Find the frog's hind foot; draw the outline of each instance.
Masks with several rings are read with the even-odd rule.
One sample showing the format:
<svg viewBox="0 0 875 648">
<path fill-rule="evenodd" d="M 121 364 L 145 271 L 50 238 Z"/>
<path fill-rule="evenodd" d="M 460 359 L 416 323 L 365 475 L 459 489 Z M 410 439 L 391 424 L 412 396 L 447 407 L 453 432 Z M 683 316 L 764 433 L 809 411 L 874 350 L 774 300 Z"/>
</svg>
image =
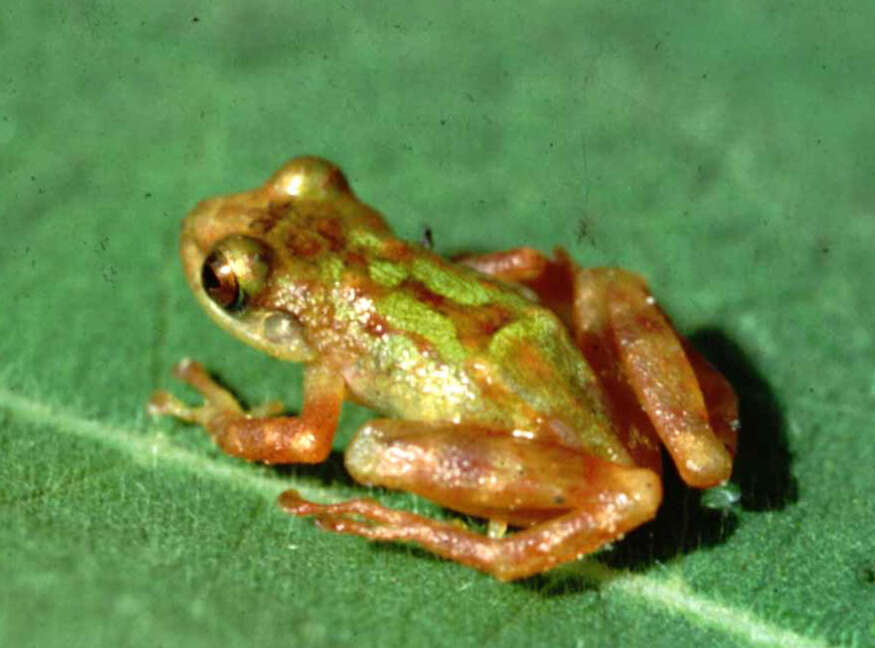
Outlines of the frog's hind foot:
<svg viewBox="0 0 875 648">
<path fill-rule="evenodd" d="M 364 525 L 367 520 L 367 526 L 373 526 L 377 524 L 402 524 L 406 515 L 415 515 L 398 510 L 386 508 L 370 498 L 357 498 L 334 504 L 320 504 L 303 499 L 296 490 L 286 490 L 279 496 L 278 503 L 286 512 L 292 515 L 304 517 L 315 517 L 318 525 L 324 528 L 333 520 L 336 525 L 345 520 L 351 522 L 357 519 Z M 340 530 L 335 527 L 331 530 Z"/>
</svg>

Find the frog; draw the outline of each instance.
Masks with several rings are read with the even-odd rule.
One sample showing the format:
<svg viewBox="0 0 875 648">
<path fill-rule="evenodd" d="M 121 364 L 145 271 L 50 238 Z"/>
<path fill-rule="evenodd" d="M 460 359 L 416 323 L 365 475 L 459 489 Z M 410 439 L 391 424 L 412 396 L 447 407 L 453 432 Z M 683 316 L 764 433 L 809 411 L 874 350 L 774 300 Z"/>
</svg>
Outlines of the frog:
<svg viewBox="0 0 875 648">
<path fill-rule="evenodd" d="M 297 415 L 284 414 L 283 403 L 272 401 L 247 410 L 197 362 L 186 359 L 174 366 L 173 375 L 197 389 L 204 401 L 190 406 L 163 389 L 153 393 L 147 410 L 200 425 L 226 454 L 262 464 L 320 463 L 329 457 L 344 400 L 370 407 L 378 416 L 357 430 L 345 448 L 343 464 L 360 485 L 410 492 L 458 513 L 486 521 L 480 528 L 386 506 L 370 496 L 331 503 L 310 502 L 293 489 L 281 493 L 277 503 L 288 514 L 313 518 L 321 529 L 376 541 L 413 543 L 432 553 L 507 581 L 530 577 L 591 554 L 655 518 L 662 499 L 663 448 L 685 484 L 701 490 L 725 483 L 731 474 L 739 430 L 737 397 L 727 379 L 679 334 L 640 276 L 622 268 L 582 268 L 559 246 L 550 256 L 530 247 L 444 258 L 425 244 L 396 238 L 383 216 L 356 196 L 341 169 L 323 158 L 302 155 L 287 162 L 256 189 L 202 200 L 183 220 L 179 245 L 184 275 L 197 301 L 218 325 L 243 342 L 277 359 L 304 364 L 302 407 Z"/>
</svg>

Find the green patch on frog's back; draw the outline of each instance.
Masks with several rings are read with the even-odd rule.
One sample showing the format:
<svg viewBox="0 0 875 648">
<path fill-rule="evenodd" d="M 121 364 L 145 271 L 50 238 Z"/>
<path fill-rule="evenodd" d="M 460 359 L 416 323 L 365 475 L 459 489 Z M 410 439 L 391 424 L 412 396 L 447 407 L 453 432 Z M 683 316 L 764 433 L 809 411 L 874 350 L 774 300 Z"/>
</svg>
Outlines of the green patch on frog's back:
<svg viewBox="0 0 875 648">
<path fill-rule="evenodd" d="M 406 267 L 402 264 L 382 259 L 376 259 L 368 262 L 368 270 L 370 278 L 378 284 L 387 288 L 393 288 L 397 286 L 408 277 L 408 272 Z"/>
<path fill-rule="evenodd" d="M 532 309 L 528 316 L 505 326 L 493 335 L 489 345 L 489 356 L 495 362 L 496 376 L 508 391 L 517 395 L 537 411 L 554 416 L 566 422 L 588 449 L 598 455 L 611 460 L 624 455 L 624 451 L 619 445 L 599 394 L 598 381 L 593 371 L 580 354 L 562 323 L 550 312 L 540 309 Z"/>
<path fill-rule="evenodd" d="M 348 234 L 349 242 L 357 247 L 368 259 L 368 272 L 371 279 L 383 287 L 394 288 L 406 280 L 418 281 L 432 293 L 458 304 L 468 306 L 480 306 L 495 302 L 521 305 L 527 301 L 511 289 L 503 286 L 469 268 L 448 262 L 415 244 L 405 243 L 386 235 L 378 234 L 366 229 L 352 228 Z"/>
<path fill-rule="evenodd" d="M 317 263 L 321 280 L 327 284 L 333 284 L 337 283 L 341 280 L 344 267 L 343 261 L 337 256 L 333 255 L 324 255 L 320 257 Z"/>
<path fill-rule="evenodd" d="M 466 353 L 458 339 L 455 325 L 451 319 L 404 292 L 391 292 L 376 303 L 377 313 L 386 319 L 389 324 L 395 329 L 419 335 L 433 345 L 443 360 L 449 364 L 458 364 L 464 360 Z"/>
<path fill-rule="evenodd" d="M 410 271 L 412 278 L 420 282 L 432 292 L 444 298 L 465 306 L 479 306 L 489 303 L 493 298 L 489 291 L 472 275 L 457 268 L 450 269 L 448 265 L 436 263 L 424 258 L 415 258 L 411 264 Z"/>
<path fill-rule="evenodd" d="M 449 262 L 416 245 L 400 241 L 389 236 L 352 228 L 347 236 L 366 263 L 361 269 L 374 284 L 375 311 L 397 332 L 414 334 L 432 346 L 445 363 L 456 365 L 464 361 L 470 352 L 484 350 L 493 334 L 507 324 L 529 317 L 531 312 L 542 310 L 513 288 L 469 268 Z"/>
</svg>

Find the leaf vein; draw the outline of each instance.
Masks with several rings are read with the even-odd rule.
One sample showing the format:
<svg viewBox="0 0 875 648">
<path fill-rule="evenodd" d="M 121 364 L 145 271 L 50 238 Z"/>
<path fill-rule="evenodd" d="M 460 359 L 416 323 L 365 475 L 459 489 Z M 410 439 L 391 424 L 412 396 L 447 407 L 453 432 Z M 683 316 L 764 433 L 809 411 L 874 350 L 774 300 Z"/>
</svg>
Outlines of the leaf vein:
<svg viewBox="0 0 875 648">
<path fill-rule="evenodd" d="M 266 496 L 275 497 L 278 490 L 291 485 L 305 496 L 320 499 L 335 499 L 342 489 L 334 485 L 330 488 L 322 488 L 287 478 L 270 477 L 253 466 L 234 466 L 175 446 L 162 434 L 146 435 L 134 433 L 124 428 L 81 417 L 76 414 L 18 394 L 0 386 L 0 407 L 19 419 L 32 423 L 50 426 L 64 432 L 110 445 L 124 452 L 136 463 L 148 458 L 155 462 L 166 462 L 213 478 L 241 483 Z M 830 648 L 831 644 L 817 637 L 808 637 L 759 618 L 751 612 L 695 594 L 683 582 L 673 579 L 657 579 L 651 576 L 613 569 L 596 561 L 581 564 L 581 572 L 607 592 L 640 600 L 666 612 L 686 618 L 690 622 L 745 639 L 752 645 L 782 648 Z"/>
</svg>

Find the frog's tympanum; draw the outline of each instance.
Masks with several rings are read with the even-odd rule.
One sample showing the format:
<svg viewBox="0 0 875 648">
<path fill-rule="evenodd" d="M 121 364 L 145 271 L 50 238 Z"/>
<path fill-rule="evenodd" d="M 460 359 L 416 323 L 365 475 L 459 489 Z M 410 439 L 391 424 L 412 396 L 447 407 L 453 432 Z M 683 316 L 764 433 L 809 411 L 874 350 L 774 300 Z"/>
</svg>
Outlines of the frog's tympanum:
<svg viewBox="0 0 875 648">
<path fill-rule="evenodd" d="M 559 248 L 551 259 L 528 247 L 448 260 L 418 244 L 397 239 L 378 212 L 356 199 L 339 168 L 319 158 L 303 157 L 289 161 L 257 190 L 202 201 L 183 221 L 180 252 L 187 280 L 198 301 L 218 324 L 243 341 L 275 357 L 305 364 L 303 403 L 298 416 L 283 416 L 277 402 L 246 411 L 195 362 L 182 361 L 175 374 L 204 395 L 204 405 L 190 408 L 164 391 L 154 394 L 149 410 L 201 424 L 225 452 L 247 460 L 274 464 L 322 462 L 328 456 L 344 399 L 370 406 L 382 415 L 359 430 L 346 448 L 345 467 L 357 482 L 413 492 L 451 509 L 488 520 L 487 535 L 360 498 L 335 504 L 313 503 L 288 490 L 278 501 L 289 514 L 315 517 L 321 528 L 377 540 L 414 542 L 436 554 L 508 580 L 529 576 L 590 553 L 654 517 L 661 500 L 661 444 L 666 447 L 684 482 L 699 489 L 721 484 L 730 476 L 737 432 L 737 400 L 728 382 L 679 336 L 638 275 L 616 268 L 581 269 Z"/>
</svg>

